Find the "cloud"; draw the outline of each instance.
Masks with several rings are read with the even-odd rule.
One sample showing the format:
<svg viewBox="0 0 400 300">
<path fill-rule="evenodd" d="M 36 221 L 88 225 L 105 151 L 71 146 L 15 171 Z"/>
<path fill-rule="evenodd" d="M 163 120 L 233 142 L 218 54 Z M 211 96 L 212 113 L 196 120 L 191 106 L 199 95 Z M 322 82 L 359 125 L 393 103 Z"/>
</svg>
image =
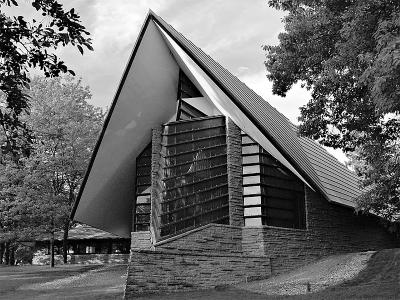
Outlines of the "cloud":
<svg viewBox="0 0 400 300">
<path fill-rule="evenodd" d="M 137 0 L 133 1 L 129 0 L 100 1 L 96 0 L 62 0 L 66 9 L 74 8 L 80 14 L 82 23 L 91 33 L 94 48 L 93 52 L 87 51 L 82 57 L 76 49 L 68 48 L 57 51 L 61 57 L 91 89 L 93 95 L 92 103 L 98 106 L 106 107 L 110 105 L 128 59 L 147 13 L 149 9 L 153 10 L 199 47 L 234 74 L 265 99 L 294 123 L 298 124 L 299 107 L 307 103 L 310 98 L 310 93 L 298 85 L 294 86 L 284 99 L 271 93 L 272 85 L 267 79 L 264 66 L 265 54 L 260 47 L 265 44 L 278 44 L 278 33 L 284 29 L 281 20 L 283 13 L 270 8 L 264 0 L 243 1 L 239 0 Z M 29 14 L 29 8 L 24 5 L 20 14 Z M 334 155 L 343 161 L 345 157 L 337 151 Z"/>
<path fill-rule="evenodd" d="M 90 0 L 86 1 L 75 0 L 68 3 L 68 6 L 74 6 L 81 17 L 83 26 L 86 26 L 91 35 L 94 51 L 87 51 L 82 57 L 76 49 L 67 48 L 60 51 L 59 54 L 76 73 L 77 75 L 82 77 L 84 83 L 89 85 L 93 95 L 92 102 L 95 106 L 109 107 L 116 91 L 122 74 L 133 48 L 135 42 L 149 9 L 162 10 L 167 2 L 159 0 L 153 0 L 149 1 L 141 0 L 129 1 L 125 0 L 103 1 Z"/>
</svg>

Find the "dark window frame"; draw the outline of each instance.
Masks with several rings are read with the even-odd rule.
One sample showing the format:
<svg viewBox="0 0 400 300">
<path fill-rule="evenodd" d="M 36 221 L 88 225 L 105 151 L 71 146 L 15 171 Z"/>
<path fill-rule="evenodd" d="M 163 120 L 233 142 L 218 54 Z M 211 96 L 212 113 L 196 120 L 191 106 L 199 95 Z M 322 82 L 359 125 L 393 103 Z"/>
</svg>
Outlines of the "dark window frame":
<svg viewBox="0 0 400 300">
<path fill-rule="evenodd" d="M 164 183 L 168 182 L 169 188 L 163 188 L 165 194 L 161 202 L 160 227 L 161 238 L 166 238 L 209 223 L 229 223 L 229 202 L 226 145 L 226 123 L 224 116 L 201 117 L 187 120 L 181 120 L 165 124 L 163 131 L 163 149 L 171 149 L 171 154 L 166 155 L 163 150 L 162 157 L 165 161 L 163 167 Z M 210 130 L 212 128 L 220 128 L 223 133 L 216 136 L 212 133 L 208 134 L 195 134 L 200 131 Z M 170 139 L 164 139 L 164 136 L 175 136 L 184 135 L 191 132 L 195 133 L 186 136 L 187 140 L 180 142 L 180 138 Z M 217 138 L 218 143 L 209 147 L 201 141 L 212 141 Z M 189 150 L 180 149 L 178 154 L 174 149 L 182 145 L 188 145 Z M 179 130 L 181 126 L 189 128 L 191 130 Z"/>
<path fill-rule="evenodd" d="M 151 188 L 151 176 L 152 154 L 152 146 L 151 141 L 137 157 L 136 159 L 135 194 L 134 210 L 133 227 L 133 231 L 148 231 L 150 227 L 151 192 L 143 192 L 150 188 Z M 140 196 L 148 196 L 150 200 L 146 203 L 137 203 L 138 197 Z M 138 178 L 143 178 L 145 177 L 149 178 L 149 184 L 138 184 Z M 146 206 L 150 208 L 148 213 L 138 212 L 137 208 Z M 138 221 L 138 216 L 147 216 L 148 222 Z M 138 174 L 139 170 L 145 169 L 146 167 L 149 171 L 144 175 Z M 149 164 L 141 164 L 140 161 L 145 159 Z M 147 187 L 143 191 L 139 192 L 140 187 Z M 150 161 L 147 160 L 150 156 Z"/>
</svg>

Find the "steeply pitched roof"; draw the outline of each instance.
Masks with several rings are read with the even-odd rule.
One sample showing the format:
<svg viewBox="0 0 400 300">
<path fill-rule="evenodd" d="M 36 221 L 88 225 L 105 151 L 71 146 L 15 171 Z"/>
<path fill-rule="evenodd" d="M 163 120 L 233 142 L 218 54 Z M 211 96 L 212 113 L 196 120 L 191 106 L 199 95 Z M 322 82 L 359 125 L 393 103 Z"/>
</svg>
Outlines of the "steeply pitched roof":
<svg viewBox="0 0 400 300">
<path fill-rule="evenodd" d="M 158 16 L 150 11 L 146 19 L 126 68 L 97 143 L 71 215 L 72 219 L 76 213 L 78 221 L 124 236 L 129 236 L 131 219 L 132 196 L 134 184 L 135 158 L 141 150 L 136 148 L 147 143 L 151 133 L 151 129 L 167 121 L 165 114 L 173 111 L 176 100 L 175 84 L 178 80 L 179 67 L 170 54 L 171 50 L 162 35 L 167 35 L 201 70 L 225 96 L 231 107 L 240 110 L 242 116 L 249 120 L 258 133 L 273 146 L 273 150 L 308 184 L 323 195 L 327 200 L 345 205 L 355 207 L 354 198 L 360 194 L 357 184 L 357 177 L 312 140 L 298 136 L 294 125 L 266 101 Z M 154 112 L 154 107 L 160 108 Z M 139 128 L 141 136 L 137 135 Z M 150 87 L 151 91 L 145 94 Z"/>
<path fill-rule="evenodd" d="M 298 136 L 294 126 L 290 121 L 256 93 L 205 53 L 153 12 L 150 11 L 149 16 L 170 35 L 170 36 L 202 69 L 205 73 L 213 79 L 217 84 L 243 112 L 264 134 L 283 155 L 312 186 L 323 194 L 327 200 L 354 207 L 354 198 L 360 195 L 357 176 L 326 151 L 322 146 L 307 138 Z"/>
</svg>

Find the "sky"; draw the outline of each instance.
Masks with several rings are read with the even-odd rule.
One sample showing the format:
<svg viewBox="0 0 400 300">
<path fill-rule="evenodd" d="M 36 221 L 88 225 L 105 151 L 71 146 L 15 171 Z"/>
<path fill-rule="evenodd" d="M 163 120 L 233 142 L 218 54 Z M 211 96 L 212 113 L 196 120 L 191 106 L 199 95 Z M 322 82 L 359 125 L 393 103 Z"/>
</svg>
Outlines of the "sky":
<svg viewBox="0 0 400 300">
<path fill-rule="evenodd" d="M 284 30 L 282 22 L 283 13 L 269 7 L 266 0 L 254 0 L 248 1 L 236 0 L 97 0 L 59 0 L 67 10 L 74 7 L 76 12 L 81 16 L 82 23 L 92 35 L 94 52 L 86 51 L 83 56 L 74 48 L 68 47 L 57 51 L 60 56 L 71 69 L 75 71 L 77 76 L 82 77 L 83 83 L 89 85 L 92 95 L 91 104 L 105 108 L 110 106 L 137 37 L 149 9 L 152 10 L 246 84 L 265 99 L 294 123 L 298 125 L 299 107 L 305 105 L 310 98 L 310 93 L 298 85 L 294 86 L 284 98 L 272 94 L 272 83 L 268 81 L 264 65 L 265 53 L 262 49 L 262 45 L 273 45 L 278 43 L 278 34 Z M 339 151 L 332 152 L 340 161 L 344 162 L 345 156 Z M 19 10 L 27 12 L 31 9 L 22 4 Z M 28 6 L 29 1 L 25 0 L 25 5 Z"/>
</svg>

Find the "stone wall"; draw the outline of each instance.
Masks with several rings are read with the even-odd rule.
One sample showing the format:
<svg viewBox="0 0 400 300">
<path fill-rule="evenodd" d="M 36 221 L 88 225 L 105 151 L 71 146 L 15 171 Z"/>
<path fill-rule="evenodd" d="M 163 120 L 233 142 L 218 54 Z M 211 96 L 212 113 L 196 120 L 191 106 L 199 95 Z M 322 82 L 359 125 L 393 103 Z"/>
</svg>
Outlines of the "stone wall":
<svg viewBox="0 0 400 300">
<path fill-rule="evenodd" d="M 329 202 L 312 190 L 306 187 L 307 229 L 295 229 L 266 226 L 260 227 L 240 227 L 225 225 L 211 224 L 155 244 L 155 248 L 159 250 L 178 251 L 192 251 L 201 253 L 210 252 L 243 253 L 244 255 L 265 256 L 270 258 L 272 273 L 277 274 L 302 266 L 322 257 L 334 254 L 352 252 L 374 250 L 399 247 L 399 241 L 380 224 L 378 218 L 374 216 L 356 215 L 353 209 Z"/>
<path fill-rule="evenodd" d="M 136 295 L 150 293 L 203 289 L 212 288 L 221 285 L 226 285 L 258 279 L 266 278 L 270 276 L 270 266 L 268 257 L 246 256 L 231 254 L 205 253 L 201 254 L 197 253 L 189 253 L 142 250 L 144 251 L 132 251 L 130 264 L 128 268 L 127 284 L 125 291 L 125 299 L 132 299 Z"/>
<path fill-rule="evenodd" d="M 206 252 L 240 254 L 242 253 L 242 245 L 241 241 L 242 239 L 241 228 L 227 225 L 215 224 L 208 224 L 208 225 L 201 227 L 162 241 L 154 245 L 156 250 L 177 251 L 195 252 L 202 253 Z M 260 253 L 256 254 L 260 256 Z"/>
<path fill-rule="evenodd" d="M 131 249 L 152 249 L 153 247 L 151 233 L 150 231 L 139 231 L 137 232 L 131 232 Z"/>
<path fill-rule="evenodd" d="M 228 180 L 229 202 L 229 209 L 230 225 L 237 226 L 244 226 L 243 209 L 243 199 L 242 176 L 242 157 L 241 134 L 241 130 L 230 118 L 226 118 L 227 126 L 227 162 Z"/>
<path fill-rule="evenodd" d="M 263 277 L 282 273 L 309 263 L 317 259 L 328 255 L 349 252 L 373 250 L 398 247 L 400 243 L 380 225 L 377 217 L 361 215 L 355 215 L 353 209 L 330 203 L 316 193 L 306 187 L 307 229 L 291 229 L 266 226 L 260 227 L 242 227 L 218 224 L 210 224 L 153 244 L 154 251 L 132 249 L 128 274 L 126 294 L 129 299 L 133 294 L 208 288 L 218 285 L 230 284 L 252 278 Z"/>
<path fill-rule="evenodd" d="M 67 264 L 94 264 L 115 263 L 120 263 L 127 264 L 129 259 L 129 254 L 85 254 L 81 255 L 67 255 Z M 34 255 L 32 262 L 33 265 L 50 265 L 50 255 Z M 55 255 L 55 264 L 63 264 L 63 259 L 62 255 Z"/>
<path fill-rule="evenodd" d="M 306 188 L 307 230 L 270 227 L 266 226 L 259 228 L 243 227 L 242 232 L 242 252 L 254 255 L 265 255 L 271 258 L 272 273 L 278 274 L 308 263 L 318 258 L 332 254 L 382 249 L 399 247 L 399 242 L 379 223 L 379 219 L 375 216 L 355 215 L 354 209 L 330 203 L 317 193 Z"/>
<path fill-rule="evenodd" d="M 157 241 L 160 237 L 161 212 L 162 192 L 162 164 L 161 155 L 162 147 L 161 143 L 162 139 L 162 127 L 152 129 L 152 149 L 151 172 L 151 202 L 150 225 L 150 231 L 152 236 L 152 240 Z"/>
<path fill-rule="evenodd" d="M 380 225 L 378 217 L 361 215 L 356 215 L 353 209 L 330 203 L 316 193 L 307 188 L 306 190 L 307 229 L 292 229 L 267 226 L 259 227 L 245 227 L 217 224 L 210 224 L 153 244 L 153 251 L 132 249 L 128 275 L 126 292 L 128 298 L 135 294 L 157 292 L 209 288 L 215 286 L 243 281 L 247 278 L 265 277 L 282 273 L 309 263 L 319 258 L 333 254 L 399 247 L 399 242 Z"/>
</svg>

